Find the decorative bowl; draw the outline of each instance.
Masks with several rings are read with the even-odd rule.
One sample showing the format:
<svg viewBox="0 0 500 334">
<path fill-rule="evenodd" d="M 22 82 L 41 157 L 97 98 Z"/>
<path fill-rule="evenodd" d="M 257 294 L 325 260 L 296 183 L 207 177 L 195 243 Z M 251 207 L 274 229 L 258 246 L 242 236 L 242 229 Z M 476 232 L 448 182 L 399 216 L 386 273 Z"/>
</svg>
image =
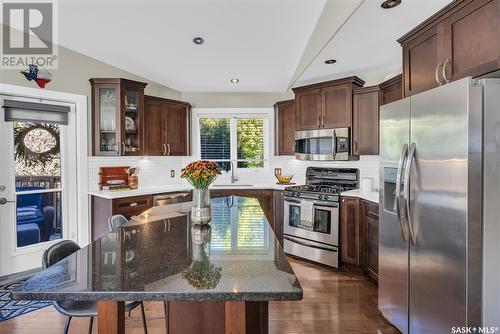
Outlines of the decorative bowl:
<svg viewBox="0 0 500 334">
<path fill-rule="evenodd" d="M 288 176 L 279 174 L 278 174 L 276 175 L 275 175 L 278 180 L 278 183 L 283 184 L 289 184 L 293 177 L 293 175 Z"/>
</svg>

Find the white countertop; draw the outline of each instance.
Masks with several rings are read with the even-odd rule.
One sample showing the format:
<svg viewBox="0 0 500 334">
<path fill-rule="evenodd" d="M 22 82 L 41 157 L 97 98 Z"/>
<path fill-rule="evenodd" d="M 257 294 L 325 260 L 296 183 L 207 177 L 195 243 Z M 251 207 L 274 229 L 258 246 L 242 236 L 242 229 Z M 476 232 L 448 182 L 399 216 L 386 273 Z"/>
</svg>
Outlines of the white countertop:
<svg viewBox="0 0 500 334">
<path fill-rule="evenodd" d="M 95 196 L 107 199 L 114 199 L 128 197 L 163 193 L 170 192 L 193 190 L 192 186 L 181 183 L 179 184 L 173 184 L 160 186 L 140 187 L 139 189 L 113 192 L 109 191 L 88 191 L 89 195 Z M 210 186 L 210 190 L 226 189 L 260 189 L 281 190 L 290 185 L 282 185 L 271 182 L 254 183 L 248 182 L 240 181 L 233 184 L 224 183 L 215 184 Z M 379 203 L 379 195 L 378 191 L 361 191 L 360 189 L 356 189 L 340 193 L 343 196 L 356 197 L 364 199 L 375 203 Z"/>
<path fill-rule="evenodd" d="M 363 191 L 359 189 L 355 189 L 355 190 L 346 191 L 341 193 L 341 196 L 358 197 L 378 204 L 379 202 L 379 192 L 377 191 Z"/>
<path fill-rule="evenodd" d="M 107 199 L 113 199 L 136 196 L 143 195 L 156 194 L 170 192 L 192 190 L 192 186 L 182 183 L 180 184 L 173 184 L 161 186 L 141 187 L 138 189 L 132 190 L 118 191 L 114 192 L 105 190 L 101 191 L 88 191 L 89 195 L 95 196 Z M 262 189 L 281 190 L 290 185 L 283 185 L 272 182 L 255 183 L 240 181 L 233 184 L 225 183 L 214 184 L 210 186 L 210 190 L 227 189 Z"/>
</svg>

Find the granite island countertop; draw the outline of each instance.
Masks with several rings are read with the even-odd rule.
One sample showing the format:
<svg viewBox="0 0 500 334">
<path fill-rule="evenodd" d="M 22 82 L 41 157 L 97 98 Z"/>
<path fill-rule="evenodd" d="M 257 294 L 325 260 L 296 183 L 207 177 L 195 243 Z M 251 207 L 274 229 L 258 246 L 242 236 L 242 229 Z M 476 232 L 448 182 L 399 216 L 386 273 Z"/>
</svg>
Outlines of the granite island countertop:
<svg viewBox="0 0 500 334">
<path fill-rule="evenodd" d="M 192 226 L 190 219 L 190 202 L 152 208 L 117 230 L 104 236 L 47 269 L 40 272 L 17 287 L 12 293 L 12 299 L 77 300 L 121 300 L 214 301 L 245 301 L 300 300 L 303 295 L 301 286 L 257 201 L 251 198 L 235 197 L 231 202 L 222 197 L 212 200 L 212 221 L 210 226 Z"/>
</svg>

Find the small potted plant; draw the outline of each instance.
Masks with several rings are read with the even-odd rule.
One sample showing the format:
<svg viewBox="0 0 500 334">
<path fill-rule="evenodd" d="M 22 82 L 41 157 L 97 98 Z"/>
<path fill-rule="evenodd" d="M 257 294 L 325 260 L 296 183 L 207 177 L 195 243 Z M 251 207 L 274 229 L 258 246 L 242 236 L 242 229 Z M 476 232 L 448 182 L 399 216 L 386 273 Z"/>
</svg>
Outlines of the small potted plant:
<svg viewBox="0 0 500 334">
<path fill-rule="evenodd" d="M 219 166 L 215 162 L 204 160 L 190 162 L 182 171 L 181 177 L 187 179 L 190 184 L 194 187 L 193 194 L 193 204 L 191 212 L 191 219 L 194 224 L 208 224 L 211 220 L 211 208 L 209 186 L 221 173 Z"/>
</svg>

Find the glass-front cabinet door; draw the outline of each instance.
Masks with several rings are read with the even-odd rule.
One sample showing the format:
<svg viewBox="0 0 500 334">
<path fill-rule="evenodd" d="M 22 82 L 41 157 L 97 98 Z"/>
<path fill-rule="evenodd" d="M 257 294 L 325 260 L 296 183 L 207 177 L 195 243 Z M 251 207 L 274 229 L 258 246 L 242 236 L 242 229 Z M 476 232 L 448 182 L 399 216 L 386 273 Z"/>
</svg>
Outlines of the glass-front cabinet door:
<svg viewBox="0 0 500 334">
<path fill-rule="evenodd" d="M 143 155 L 143 142 L 142 138 L 144 110 L 144 93 L 145 83 L 122 79 L 92 78 L 90 82 L 92 86 L 93 145 L 93 155 Z"/>
<path fill-rule="evenodd" d="M 99 111 L 98 126 L 98 130 L 96 134 L 98 138 L 98 151 L 103 154 L 115 155 L 119 154 L 120 132 L 118 130 L 120 126 L 119 111 L 119 94 L 116 87 L 97 87 L 98 95 L 97 107 Z"/>
<path fill-rule="evenodd" d="M 123 97 L 124 98 L 123 105 L 124 138 L 122 140 L 122 146 L 123 154 L 137 154 L 141 152 L 141 141 L 139 135 L 141 116 L 140 111 L 142 108 L 140 98 L 140 92 L 134 87 L 125 87 Z"/>
</svg>

